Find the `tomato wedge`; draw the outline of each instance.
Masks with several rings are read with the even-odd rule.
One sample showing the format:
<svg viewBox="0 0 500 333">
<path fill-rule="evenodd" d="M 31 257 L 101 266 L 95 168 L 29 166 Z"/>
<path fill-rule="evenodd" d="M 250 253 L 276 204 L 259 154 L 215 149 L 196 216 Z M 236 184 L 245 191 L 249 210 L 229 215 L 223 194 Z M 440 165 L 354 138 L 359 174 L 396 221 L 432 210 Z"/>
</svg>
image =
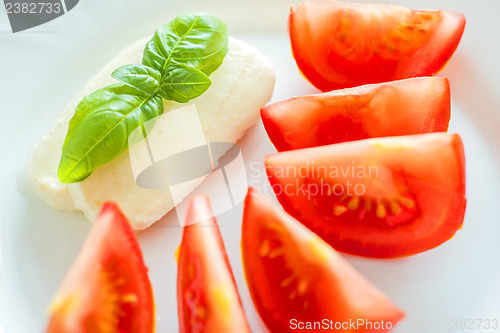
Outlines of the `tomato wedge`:
<svg viewBox="0 0 500 333">
<path fill-rule="evenodd" d="M 152 289 L 137 239 L 127 220 L 115 203 L 107 202 L 102 207 L 101 211 L 86 240 L 80 252 L 65 278 L 50 307 L 51 318 L 46 332 L 53 333 L 88 333 L 115 332 L 124 333 L 128 332 L 147 333 L 153 332 L 154 326 L 154 306 Z"/>
<path fill-rule="evenodd" d="M 278 151 L 297 149 L 376 137 L 394 136 L 447 131 L 450 118 L 450 88 L 447 78 L 431 77 L 422 77 L 344 89 L 325 93 L 297 97 L 261 108 L 262 121 L 271 140 Z"/>
<path fill-rule="evenodd" d="M 207 196 L 195 196 L 190 199 L 182 241 L 180 248 L 177 283 L 177 297 L 180 332 L 228 333 L 237 332 L 250 332 L 242 307 L 229 262 L 216 221 L 214 217 Z"/>
<path fill-rule="evenodd" d="M 348 3 L 330 0 L 307 0 L 291 11 L 289 19 L 289 29 L 293 54 L 299 68 L 306 78 L 319 89 L 325 91 L 413 77 L 434 75 L 442 68 L 457 48 L 465 26 L 465 19 L 462 14 L 447 10 L 433 11 L 418 11 L 398 6 Z"/>
<path fill-rule="evenodd" d="M 308 323 L 319 322 L 323 324 L 321 331 L 330 332 L 367 332 L 371 330 L 361 327 L 354 328 L 341 324 L 360 319 L 372 322 L 385 322 L 384 329 L 376 330 L 383 332 L 390 330 L 400 320 L 404 317 L 404 313 L 396 307 L 374 286 L 359 273 L 331 247 L 320 238 L 274 204 L 257 190 L 250 188 L 245 202 L 242 229 L 242 255 L 245 274 L 250 293 L 259 313 L 271 332 L 293 332 L 300 328 L 307 329 Z M 309 331 L 320 332 L 317 326 Z M 335 324 L 340 323 L 340 327 Z"/>
<path fill-rule="evenodd" d="M 462 141 L 457 134 L 434 133 L 408 136 L 370 139 L 334 145 L 283 152 L 266 158 L 266 170 L 273 189 L 285 210 L 324 239 L 337 250 L 361 256 L 387 258 L 406 256 L 422 252 L 436 247 L 451 238 L 462 225 L 466 206 L 465 191 L 465 161 Z"/>
</svg>

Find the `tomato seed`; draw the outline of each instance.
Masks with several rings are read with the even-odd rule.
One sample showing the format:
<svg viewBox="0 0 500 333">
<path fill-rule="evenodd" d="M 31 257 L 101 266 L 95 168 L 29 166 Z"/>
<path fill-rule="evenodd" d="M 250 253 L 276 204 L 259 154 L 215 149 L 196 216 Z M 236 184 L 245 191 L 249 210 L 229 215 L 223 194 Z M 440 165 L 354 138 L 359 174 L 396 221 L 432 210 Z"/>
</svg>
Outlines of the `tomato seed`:
<svg viewBox="0 0 500 333">
<path fill-rule="evenodd" d="M 402 205 L 409 209 L 414 209 L 416 206 L 416 204 L 414 200 L 409 198 L 403 197 L 399 200 L 401 204 Z"/>
<path fill-rule="evenodd" d="M 333 210 L 335 216 L 339 216 L 343 214 L 348 210 L 347 207 L 344 206 L 340 204 L 335 204 Z"/>
<path fill-rule="evenodd" d="M 348 206 L 349 210 L 354 210 L 358 209 L 360 198 L 356 196 L 348 203 L 347 208 Z"/>
<path fill-rule="evenodd" d="M 381 219 L 385 218 L 387 215 L 386 209 L 384 205 L 381 203 L 380 202 L 377 206 L 376 212 L 376 216 Z"/>
<path fill-rule="evenodd" d="M 262 243 L 259 249 L 259 253 L 261 257 L 267 257 L 270 251 L 270 241 L 267 239 L 265 239 Z"/>
<path fill-rule="evenodd" d="M 390 207 L 392 214 L 397 215 L 401 213 L 402 211 L 402 209 L 400 205 L 395 201 L 391 201 L 390 206 Z"/>
<path fill-rule="evenodd" d="M 130 303 L 134 304 L 137 303 L 138 300 L 137 295 L 136 295 L 132 293 L 128 293 L 122 296 L 122 301 L 125 303 Z"/>
<path fill-rule="evenodd" d="M 298 285 L 297 290 L 299 295 L 301 296 L 305 294 L 307 290 L 308 284 L 307 280 L 301 280 Z"/>
<path fill-rule="evenodd" d="M 291 282 L 295 280 L 295 278 L 293 275 L 289 277 L 284 279 L 281 283 L 281 287 L 283 288 L 288 286 L 292 283 Z"/>
</svg>

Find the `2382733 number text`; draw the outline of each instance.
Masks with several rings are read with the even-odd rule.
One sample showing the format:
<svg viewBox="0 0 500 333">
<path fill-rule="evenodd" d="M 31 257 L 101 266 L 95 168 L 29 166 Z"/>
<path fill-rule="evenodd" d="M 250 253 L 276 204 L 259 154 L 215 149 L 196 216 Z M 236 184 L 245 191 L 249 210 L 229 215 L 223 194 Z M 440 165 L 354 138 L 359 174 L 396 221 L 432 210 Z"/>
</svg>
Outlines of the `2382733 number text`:
<svg viewBox="0 0 500 333">
<path fill-rule="evenodd" d="M 24 2 L 26 3 L 12 3 L 6 2 L 5 7 L 8 14 L 39 14 L 43 13 L 48 14 L 58 14 L 62 12 L 62 8 L 61 3 L 46 3 L 42 2 L 32 3 Z"/>
</svg>

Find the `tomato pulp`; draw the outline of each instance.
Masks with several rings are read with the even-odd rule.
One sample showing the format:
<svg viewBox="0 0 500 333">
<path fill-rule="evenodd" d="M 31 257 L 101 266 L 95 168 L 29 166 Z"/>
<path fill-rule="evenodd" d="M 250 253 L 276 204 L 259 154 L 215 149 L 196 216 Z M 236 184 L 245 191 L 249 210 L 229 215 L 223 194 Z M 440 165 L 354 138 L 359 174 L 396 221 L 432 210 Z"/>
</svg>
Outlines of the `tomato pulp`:
<svg viewBox="0 0 500 333">
<path fill-rule="evenodd" d="M 47 333 L 92 333 L 109 332 L 126 333 L 130 332 L 145 333 L 153 333 L 154 325 L 154 306 L 152 289 L 139 245 L 134 233 L 127 220 L 115 203 L 107 202 L 103 206 L 79 254 L 65 278 L 50 307 L 51 318 L 47 329 Z"/>
<path fill-rule="evenodd" d="M 364 84 L 383 82 L 412 77 L 433 75 L 441 69 L 452 55 L 459 44 L 465 25 L 465 19 L 462 14 L 447 10 L 433 11 L 419 11 L 397 6 L 372 4 L 361 4 L 342 2 L 331 0 L 307 0 L 291 11 L 289 19 L 289 29 L 293 54 L 299 68 L 306 78 L 319 89 L 325 91 L 356 86 Z"/>
<path fill-rule="evenodd" d="M 246 279 L 252 298 L 259 313 L 271 332 L 294 332 L 297 328 L 306 327 L 307 323 L 330 321 L 334 324 L 323 325 L 321 331 L 329 332 L 371 332 L 365 327 L 343 326 L 339 329 L 334 323 L 355 322 L 360 319 L 372 322 L 385 322 L 384 327 L 376 331 L 385 332 L 396 326 L 396 323 L 404 317 L 404 313 L 391 303 L 389 299 L 358 272 L 337 252 L 320 238 L 274 204 L 255 189 L 250 188 L 245 202 L 242 229 L 242 256 Z M 313 331 L 320 331 L 317 326 Z"/>
<path fill-rule="evenodd" d="M 268 135 L 278 151 L 311 147 L 377 137 L 394 136 L 447 131 L 451 113 L 449 81 L 445 78 L 433 77 L 422 77 L 343 89 L 325 93 L 295 97 L 288 100 L 269 105 L 261 109 L 261 116 Z"/>
<path fill-rule="evenodd" d="M 332 245 L 337 250 L 361 256 L 387 258 L 406 256 L 432 249 L 451 238 L 462 225 L 466 206 L 465 191 L 465 161 L 462 141 L 457 134 L 434 133 L 397 137 L 379 138 L 283 152 L 266 158 L 266 170 L 272 187 L 285 210 Z"/>
<path fill-rule="evenodd" d="M 195 196 L 190 200 L 179 255 L 177 286 L 177 295 L 180 332 L 228 333 L 237 332 L 250 332 L 239 297 L 230 265 L 217 224 L 214 217 L 207 196 Z"/>
</svg>

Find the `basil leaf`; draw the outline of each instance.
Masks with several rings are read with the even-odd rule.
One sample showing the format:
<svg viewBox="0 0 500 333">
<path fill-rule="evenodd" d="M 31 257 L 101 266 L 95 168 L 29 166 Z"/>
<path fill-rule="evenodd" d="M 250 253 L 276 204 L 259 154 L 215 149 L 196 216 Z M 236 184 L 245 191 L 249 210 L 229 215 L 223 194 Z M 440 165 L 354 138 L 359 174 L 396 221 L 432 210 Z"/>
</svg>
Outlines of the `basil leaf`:
<svg viewBox="0 0 500 333">
<path fill-rule="evenodd" d="M 184 103 L 201 95 L 210 87 L 211 81 L 207 75 L 200 71 L 186 65 L 178 64 L 167 67 L 169 70 L 163 78 L 162 76 L 162 83 L 158 92 L 159 95 L 165 99 L 169 100 L 173 100 L 177 102 Z"/>
<path fill-rule="evenodd" d="M 160 95 L 150 96 L 136 89 L 121 83 L 117 83 L 98 90 L 84 98 L 77 108 L 75 114 L 69 124 L 68 132 L 62 150 L 62 154 L 58 170 L 58 178 L 63 183 L 70 183 L 82 181 L 87 177 L 99 166 L 104 164 L 113 159 L 128 148 L 129 136 L 136 127 L 142 126 L 149 120 L 154 119 L 163 113 L 163 103 Z"/>
<path fill-rule="evenodd" d="M 161 76 L 160 72 L 153 68 L 140 64 L 135 64 L 131 65 L 125 65 L 120 67 L 113 72 L 111 76 L 127 85 L 137 89 L 141 91 L 150 96 L 154 95 L 158 90 L 160 84 Z"/>
<path fill-rule="evenodd" d="M 201 13 L 199 14 L 183 14 L 178 16 L 173 20 L 157 29 L 152 39 L 148 42 L 144 51 L 143 60 L 143 64 L 155 68 L 165 75 L 167 67 L 173 63 L 184 64 L 196 68 L 208 76 L 220 66 L 228 50 L 228 44 L 227 27 L 225 23 L 213 15 Z"/>
<path fill-rule="evenodd" d="M 211 14 L 183 14 L 158 29 L 145 47 L 142 64 L 126 65 L 119 68 L 112 73 L 112 77 L 122 82 L 98 90 L 84 98 L 77 107 L 71 120 L 62 150 L 62 154 L 58 170 L 59 180 L 64 183 L 78 182 L 84 180 L 98 167 L 115 158 L 135 142 L 130 136 L 136 128 L 141 127 L 143 135 L 148 135 L 144 125 L 148 121 L 153 120 L 164 112 L 162 98 L 184 103 L 201 95 L 210 87 L 211 81 L 208 76 L 220 66 L 228 50 L 227 24 Z"/>
</svg>

